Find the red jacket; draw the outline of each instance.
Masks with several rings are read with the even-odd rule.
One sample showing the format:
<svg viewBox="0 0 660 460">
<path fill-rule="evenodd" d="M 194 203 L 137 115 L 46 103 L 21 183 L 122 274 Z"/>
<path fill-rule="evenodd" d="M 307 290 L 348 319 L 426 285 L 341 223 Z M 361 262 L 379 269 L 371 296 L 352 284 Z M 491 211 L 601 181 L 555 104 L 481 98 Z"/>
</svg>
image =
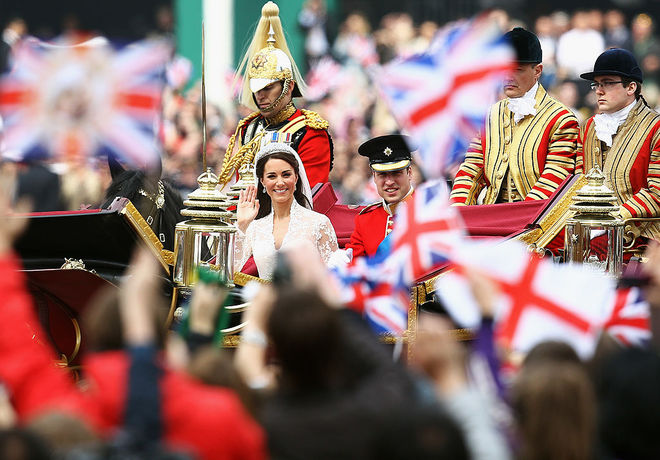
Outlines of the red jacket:
<svg viewBox="0 0 660 460">
<path fill-rule="evenodd" d="M 394 215 L 389 213 L 385 208 L 382 202 L 365 207 L 355 218 L 355 227 L 351 235 L 349 244 L 346 245 L 346 249 L 353 248 L 353 257 L 368 256 L 373 256 L 376 252 L 379 245 L 391 231 L 393 226 Z"/>
<path fill-rule="evenodd" d="M 298 153 L 305 168 L 309 183 L 312 188 L 318 183 L 324 183 L 329 181 L 329 173 L 331 168 L 332 148 L 332 141 L 326 129 L 316 129 L 309 126 L 304 126 L 291 135 L 291 147 Z M 245 123 L 241 130 L 241 140 L 245 142 L 245 136 L 251 123 L 257 123 L 264 118 L 257 113 L 254 118 Z M 288 119 L 277 125 L 267 128 L 270 130 L 277 130 L 292 120 L 304 114 L 301 110 L 297 109 Z M 318 115 L 312 112 L 306 112 L 313 114 L 314 120 L 323 126 L 327 126 L 327 122 L 319 118 L 317 120 Z"/>
<path fill-rule="evenodd" d="M 55 366 L 53 350 L 48 346 L 43 332 L 32 307 L 32 301 L 25 288 L 25 280 L 15 257 L 0 257 L 0 292 L 3 298 L 2 305 L 3 320 L 0 324 L 0 378 L 7 387 L 20 420 L 26 420 L 32 416 L 51 408 L 72 412 L 84 418 L 100 432 L 109 435 L 122 424 L 126 398 L 129 359 L 122 351 L 91 354 L 82 365 L 90 387 L 83 392 L 75 386 L 68 371 Z M 264 432 L 247 413 L 234 393 L 230 390 L 204 385 L 179 372 L 165 370 L 161 383 L 164 440 L 172 447 L 191 452 L 203 459 L 266 459 Z"/>
</svg>

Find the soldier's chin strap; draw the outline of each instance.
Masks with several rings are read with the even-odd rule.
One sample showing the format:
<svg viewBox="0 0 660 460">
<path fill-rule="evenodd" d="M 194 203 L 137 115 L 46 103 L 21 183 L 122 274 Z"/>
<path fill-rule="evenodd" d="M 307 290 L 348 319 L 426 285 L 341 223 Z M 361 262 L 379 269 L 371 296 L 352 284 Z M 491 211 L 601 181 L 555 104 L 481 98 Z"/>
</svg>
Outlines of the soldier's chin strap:
<svg viewBox="0 0 660 460">
<path fill-rule="evenodd" d="M 260 110 L 262 113 L 271 111 L 287 94 L 292 80 L 290 78 L 286 78 L 283 82 L 283 86 L 282 91 L 278 98 L 265 108 Z M 252 92 L 253 100 L 258 107 L 255 95 Z"/>
</svg>

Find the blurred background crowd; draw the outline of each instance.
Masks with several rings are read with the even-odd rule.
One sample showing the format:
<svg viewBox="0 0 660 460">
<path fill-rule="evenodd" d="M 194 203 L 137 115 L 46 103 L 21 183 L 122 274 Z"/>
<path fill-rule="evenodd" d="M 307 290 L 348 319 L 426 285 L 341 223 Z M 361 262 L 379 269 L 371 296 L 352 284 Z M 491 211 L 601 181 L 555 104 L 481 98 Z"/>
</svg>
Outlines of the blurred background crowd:
<svg viewBox="0 0 660 460">
<path fill-rule="evenodd" d="M 348 204 L 367 204 L 377 199 L 367 162 L 357 154 L 357 147 L 368 138 L 397 131 L 397 125 L 373 84 L 364 64 L 375 59 L 381 64 L 422 51 L 428 46 L 437 30 L 445 25 L 431 20 L 415 21 L 411 12 L 390 12 L 374 23 L 374 15 L 350 10 L 338 22 L 328 15 L 326 0 L 306 0 L 297 14 L 297 24 L 285 23 L 287 29 L 295 28 L 303 37 L 305 60 L 298 64 L 305 70 L 309 91 L 305 100 L 297 104 L 318 112 L 329 122 L 335 150 L 334 163 L 330 178 L 341 202 Z M 574 111 L 581 123 L 594 113 L 595 101 L 587 81 L 581 80 L 578 74 L 591 70 L 596 57 L 608 47 L 623 47 L 634 52 L 644 71 L 643 94 L 652 107 L 660 105 L 660 45 L 653 16 L 639 10 L 594 8 L 574 11 L 557 11 L 533 17 L 528 9 L 518 15 L 502 9 L 489 10 L 489 14 L 505 32 L 516 26 L 523 26 L 536 33 L 542 43 L 544 68 L 541 82 L 552 95 Z M 201 90 L 191 63 L 184 58 L 175 58 L 168 72 L 168 84 L 163 94 L 162 121 L 159 132 L 163 150 L 163 175 L 174 183 L 184 196 L 197 186 L 196 179 L 201 171 Z M 102 165 L 58 164 L 52 168 L 61 180 L 63 206 L 68 209 L 97 204 L 110 178 Z M 208 146 L 209 164 L 217 167 L 221 164 L 228 141 L 239 119 L 249 114 L 245 108 L 238 106 L 234 99 L 224 106 L 208 103 Z M 10 44 L 27 34 L 51 40 L 56 33 L 81 40 L 91 37 L 91 32 L 82 31 L 74 15 L 68 15 L 58 31 L 41 26 L 34 28 L 24 20 L 15 18 L 5 25 L 3 40 Z M 134 32 L 145 37 L 172 37 L 176 32 L 176 22 L 171 6 L 161 5 L 155 11 L 151 23 L 137 22 L 131 27 Z M 224 81 L 209 81 L 206 85 L 231 85 L 232 76 L 229 70 Z M 415 182 L 425 180 L 416 168 Z"/>
</svg>

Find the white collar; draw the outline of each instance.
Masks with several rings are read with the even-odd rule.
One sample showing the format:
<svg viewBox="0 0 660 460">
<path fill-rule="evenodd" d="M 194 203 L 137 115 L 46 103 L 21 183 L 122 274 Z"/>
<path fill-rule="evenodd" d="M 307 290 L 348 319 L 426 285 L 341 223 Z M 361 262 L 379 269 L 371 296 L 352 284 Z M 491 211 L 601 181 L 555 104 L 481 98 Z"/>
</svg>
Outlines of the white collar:
<svg viewBox="0 0 660 460">
<path fill-rule="evenodd" d="M 537 81 L 532 88 L 521 97 L 515 98 L 508 98 L 508 108 L 514 113 L 514 121 L 516 124 L 528 115 L 534 116 L 537 112 L 535 107 L 536 103 L 535 97 L 539 86 Z"/>
<path fill-rule="evenodd" d="M 637 101 L 636 100 L 627 106 L 613 113 L 608 113 L 598 114 L 594 116 L 595 129 L 597 138 L 601 141 L 605 143 L 608 147 L 612 146 L 613 136 L 624 122 Z"/>
</svg>

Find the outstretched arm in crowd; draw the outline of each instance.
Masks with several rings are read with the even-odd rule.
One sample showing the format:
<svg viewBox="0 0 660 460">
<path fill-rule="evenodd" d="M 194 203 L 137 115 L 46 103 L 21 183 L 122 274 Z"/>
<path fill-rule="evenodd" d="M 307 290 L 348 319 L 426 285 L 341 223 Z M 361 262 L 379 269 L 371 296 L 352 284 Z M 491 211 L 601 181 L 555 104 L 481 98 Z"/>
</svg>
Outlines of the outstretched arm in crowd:
<svg viewBox="0 0 660 460">
<path fill-rule="evenodd" d="M 157 363 L 157 351 L 154 309 L 160 298 L 159 273 L 156 259 L 144 248 L 139 248 L 134 256 L 121 290 L 119 303 L 124 341 L 130 356 L 130 363 L 128 377 L 128 389 L 124 419 L 125 443 L 130 452 L 149 452 L 160 443 L 163 430 L 162 425 L 160 380 L 162 372 Z"/>
<path fill-rule="evenodd" d="M 473 460 L 490 460 L 507 459 L 511 457 L 505 438 L 498 430 L 489 413 L 487 400 L 475 389 L 468 384 L 465 351 L 456 341 L 452 335 L 448 320 L 434 314 L 422 313 L 419 318 L 413 365 L 430 378 L 435 388 L 436 395 L 462 428 Z"/>
<path fill-rule="evenodd" d="M 49 345 L 47 337 L 41 327 L 33 308 L 32 300 L 26 288 L 26 281 L 19 262 L 12 249 L 14 241 L 26 225 L 26 219 L 17 215 L 27 210 L 28 206 L 22 203 L 12 209 L 10 201 L 12 183 L 3 175 L 0 179 L 0 295 L 2 299 L 0 308 L 4 320 L 0 324 L 0 378 L 7 388 L 17 413 L 19 420 L 24 420 L 48 409 L 60 409 L 74 412 L 93 422 L 94 418 L 90 407 L 86 407 L 83 399 L 77 391 L 68 371 L 55 367 L 56 357 Z"/>
</svg>

